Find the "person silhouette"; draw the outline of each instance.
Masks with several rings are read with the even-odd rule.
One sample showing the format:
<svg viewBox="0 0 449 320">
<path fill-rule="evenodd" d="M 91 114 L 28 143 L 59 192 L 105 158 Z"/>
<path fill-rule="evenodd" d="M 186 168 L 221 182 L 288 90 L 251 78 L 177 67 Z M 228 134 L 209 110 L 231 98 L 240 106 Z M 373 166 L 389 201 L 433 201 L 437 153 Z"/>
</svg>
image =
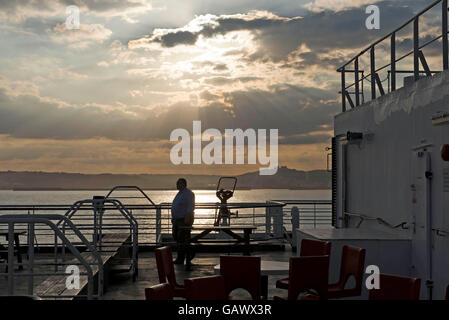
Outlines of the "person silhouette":
<svg viewBox="0 0 449 320">
<path fill-rule="evenodd" d="M 174 261 L 174 264 L 184 264 L 184 259 L 186 262 L 185 267 L 186 271 L 191 271 L 191 261 L 193 257 L 190 246 L 190 237 L 191 229 L 188 228 L 193 225 L 195 204 L 195 195 L 191 190 L 187 188 L 187 181 L 183 178 L 179 178 L 176 184 L 178 192 L 173 200 L 171 209 L 172 221 L 172 235 L 177 244 L 177 257 Z"/>
</svg>

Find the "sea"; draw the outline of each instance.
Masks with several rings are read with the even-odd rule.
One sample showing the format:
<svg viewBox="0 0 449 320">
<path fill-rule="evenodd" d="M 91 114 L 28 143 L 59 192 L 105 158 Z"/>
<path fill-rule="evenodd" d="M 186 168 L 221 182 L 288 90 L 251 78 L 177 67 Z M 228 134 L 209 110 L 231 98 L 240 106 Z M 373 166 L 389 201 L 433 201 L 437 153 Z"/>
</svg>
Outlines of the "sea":
<svg viewBox="0 0 449 320">
<path fill-rule="evenodd" d="M 62 204 L 66 205 L 71 204 L 79 200 L 92 199 L 93 196 L 106 195 L 108 191 L 100 190 L 96 191 L 88 190 L 84 191 L 74 190 L 52 191 L 24 191 L 0 190 L 0 205 L 21 205 Z M 279 189 L 254 189 L 252 190 L 236 190 L 233 198 L 228 202 L 264 202 L 270 200 L 331 200 L 331 190 L 301 190 Z M 177 193 L 177 190 L 145 190 L 145 193 L 156 203 L 171 202 Z M 215 190 L 193 190 L 196 197 L 196 202 L 219 202 L 215 194 Z M 119 196 L 138 196 L 137 192 L 131 191 L 120 191 Z M 144 199 L 128 199 L 127 202 L 132 204 L 145 203 Z"/>
</svg>

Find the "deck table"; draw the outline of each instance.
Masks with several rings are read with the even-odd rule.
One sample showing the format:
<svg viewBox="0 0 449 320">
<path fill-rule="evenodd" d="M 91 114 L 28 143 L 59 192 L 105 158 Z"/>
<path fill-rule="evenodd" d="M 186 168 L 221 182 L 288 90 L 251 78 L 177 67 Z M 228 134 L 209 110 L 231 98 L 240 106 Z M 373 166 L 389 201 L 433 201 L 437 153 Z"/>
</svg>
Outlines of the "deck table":
<svg viewBox="0 0 449 320">
<path fill-rule="evenodd" d="M 182 227 L 183 228 L 187 228 L 193 231 L 202 231 L 198 234 L 196 234 L 190 238 L 190 243 L 200 243 L 205 240 L 205 236 L 212 232 L 217 231 L 221 231 L 231 236 L 235 243 L 243 243 L 243 253 L 246 255 L 250 255 L 250 233 L 258 227 L 254 226 L 237 226 L 239 225 L 231 226 L 202 226 Z M 237 231 L 243 231 L 243 237 L 235 232 Z"/>
</svg>

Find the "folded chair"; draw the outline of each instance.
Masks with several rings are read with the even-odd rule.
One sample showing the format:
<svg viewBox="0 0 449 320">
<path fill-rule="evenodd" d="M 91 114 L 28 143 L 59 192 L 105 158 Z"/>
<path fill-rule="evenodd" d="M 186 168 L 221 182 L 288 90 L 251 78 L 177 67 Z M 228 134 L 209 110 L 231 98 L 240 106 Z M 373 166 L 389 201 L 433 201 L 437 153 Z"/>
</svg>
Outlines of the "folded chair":
<svg viewBox="0 0 449 320">
<path fill-rule="evenodd" d="M 173 300 L 174 294 L 172 286 L 168 283 L 162 283 L 164 284 L 159 284 L 151 287 L 149 288 L 145 288 L 145 296 L 146 300 Z"/>
<path fill-rule="evenodd" d="M 211 276 L 207 277 L 191 278 L 184 280 L 185 294 L 186 300 L 226 300 L 227 298 L 225 286 L 225 281 L 223 276 Z"/>
<path fill-rule="evenodd" d="M 331 247 L 331 243 L 323 241 L 307 239 L 303 239 L 301 242 L 300 255 L 301 257 L 308 256 L 319 256 L 330 255 Z M 276 281 L 276 287 L 282 289 L 288 289 L 288 284 L 289 278 L 284 278 Z"/>
<path fill-rule="evenodd" d="M 380 274 L 380 289 L 371 289 L 369 293 L 369 300 L 419 300 L 420 294 L 421 280 L 417 278 L 413 278 L 397 276 L 394 275 Z"/>
<path fill-rule="evenodd" d="M 327 297 L 328 278 L 329 266 L 329 255 L 325 256 L 305 257 L 290 257 L 288 290 L 288 296 L 286 297 L 273 296 L 275 300 L 309 300 L 326 299 Z"/>
<path fill-rule="evenodd" d="M 176 281 L 176 277 L 174 269 L 173 259 L 171 249 L 168 247 L 163 247 L 155 250 L 155 254 L 158 272 L 159 280 L 161 284 L 168 282 L 171 286 L 173 290 L 175 297 L 185 297 L 185 289 L 183 285 L 179 285 Z"/>
<path fill-rule="evenodd" d="M 236 297 L 228 295 L 235 289 L 244 289 L 250 294 L 253 300 L 261 300 L 261 257 L 235 256 L 220 256 L 220 274 L 224 277 L 225 283 L 226 295 L 230 299 L 239 299 Z"/>
</svg>

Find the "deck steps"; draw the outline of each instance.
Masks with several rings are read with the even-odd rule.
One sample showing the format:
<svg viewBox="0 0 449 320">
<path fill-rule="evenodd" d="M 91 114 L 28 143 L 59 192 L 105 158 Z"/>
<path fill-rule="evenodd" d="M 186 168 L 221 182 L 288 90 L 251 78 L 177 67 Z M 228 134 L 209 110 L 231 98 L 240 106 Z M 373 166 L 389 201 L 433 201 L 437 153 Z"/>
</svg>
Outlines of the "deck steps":
<svg viewBox="0 0 449 320">
<path fill-rule="evenodd" d="M 45 300 L 70 300 L 87 290 L 88 283 L 88 279 L 87 275 L 80 275 L 80 285 L 79 289 L 67 289 L 66 284 L 66 280 L 67 276 L 61 275 L 50 276 L 35 288 L 35 294 Z M 125 234 L 116 233 L 112 234 L 107 234 L 103 235 L 100 254 L 102 258 L 105 282 L 107 278 L 106 272 L 112 269 L 112 262 L 115 257 L 119 256 L 124 244 L 129 243 L 131 238 L 130 234 Z M 99 270 L 98 265 L 93 264 L 91 266 L 94 278 L 94 284 L 95 292 L 98 288 L 98 278 L 97 278 Z M 96 260 L 89 250 L 80 254 L 88 263 L 96 263 Z M 66 263 L 72 262 L 75 264 L 80 262 L 75 258 Z M 44 296 L 56 296 L 59 298 L 47 298 Z"/>
</svg>

